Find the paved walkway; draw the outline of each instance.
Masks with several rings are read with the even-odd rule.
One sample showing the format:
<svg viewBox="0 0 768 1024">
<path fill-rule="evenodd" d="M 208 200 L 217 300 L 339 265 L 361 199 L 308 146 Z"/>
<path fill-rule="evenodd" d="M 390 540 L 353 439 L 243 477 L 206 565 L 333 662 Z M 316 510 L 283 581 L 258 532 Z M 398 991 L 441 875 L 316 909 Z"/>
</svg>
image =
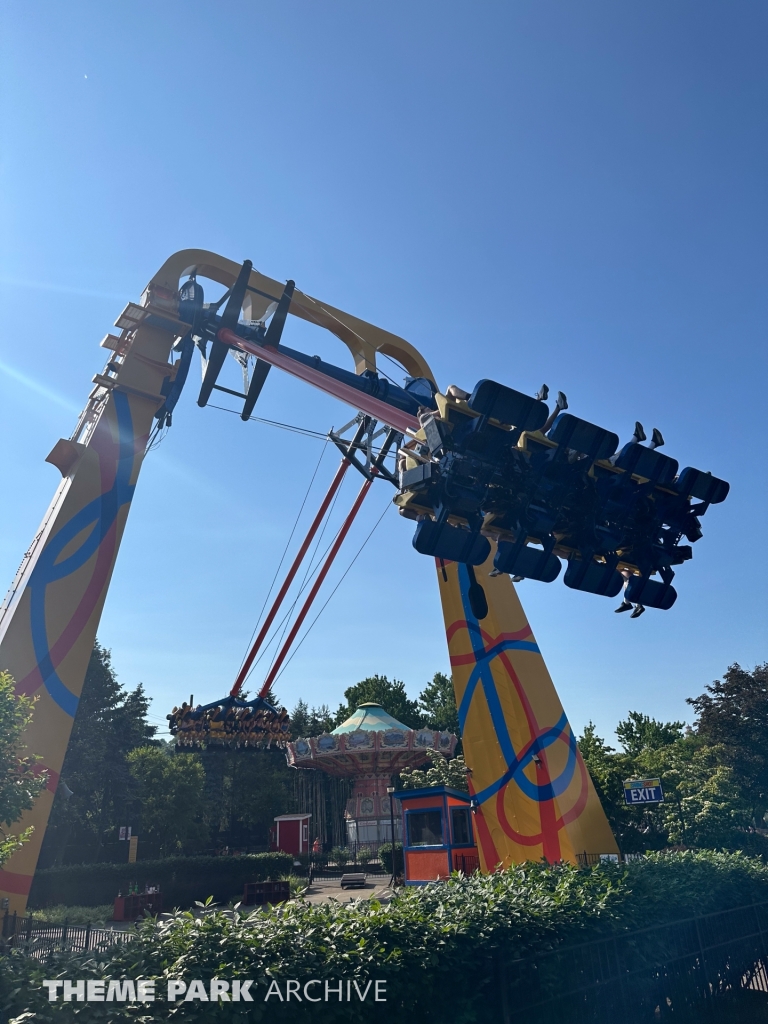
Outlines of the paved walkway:
<svg viewBox="0 0 768 1024">
<path fill-rule="evenodd" d="M 325 902 L 332 898 L 340 902 L 349 902 L 356 899 L 369 899 L 373 897 L 386 900 L 390 898 L 392 893 L 387 884 L 389 880 L 387 876 L 368 876 L 365 887 L 345 889 L 340 888 L 338 879 L 315 879 L 305 896 L 307 901 L 315 904 Z"/>
</svg>

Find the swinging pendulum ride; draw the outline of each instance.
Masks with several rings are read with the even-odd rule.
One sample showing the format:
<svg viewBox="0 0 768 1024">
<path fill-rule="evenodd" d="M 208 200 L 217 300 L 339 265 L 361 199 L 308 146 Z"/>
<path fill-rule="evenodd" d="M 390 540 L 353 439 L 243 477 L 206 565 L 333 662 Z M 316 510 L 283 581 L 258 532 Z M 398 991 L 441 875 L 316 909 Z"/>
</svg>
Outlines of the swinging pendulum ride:
<svg viewBox="0 0 768 1024">
<path fill-rule="evenodd" d="M 11 911 L 25 907 L 102 609 L 143 459 L 154 433 L 169 426 L 197 347 L 206 367 L 198 404 L 205 407 L 215 389 L 243 399 L 242 419 L 248 420 L 273 365 L 333 396 L 359 412 L 352 438 L 330 435 L 343 454 L 331 491 L 351 465 L 365 478 L 358 494 L 259 693 L 251 702 L 240 699 L 241 686 L 276 612 L 274 605 L 229 696 L 196 708 L 176 709 L 171 721 L 179 743 L 286 744 L 288 723 L 265 698 L 362 503 L 376 479 L 395 485 L 400 513 L 416 521 L 415 550 L 433 558 L 443 610 L 481 863 L 485 872 L 525 860 L 568 860 L 617 853 L 615 842 L 510 576 L 553 582 L 565 561 L 564 583 L 572 589 L 614 598 L 626 582 L 626 600 L 667 611 L 675 603 L 674 569 L 692 556 L 703 513 L 726 498 L 729 484 L 634 441 L 620 448 L 617 435 L 562 411 L 545 434 L 546 404 L 497 382 L 483 379 L 466 398 L 439 392 L 427 362 L 409 342 L 253 270 L 203 250 L 184 250 L 169 257 L 137 303 L 129 303 L 101 344 L 110 352 L 71 437 L 57 441 L 47 459 L 61 472 L 61 483 L 0 609 L 0 668 L 13 674 L 18 692 L 39 697 L 24 743 L 48 774 L 48 787 L 14 828 L 36 827 L 31 840 L 0 869 L 0 896 Z M 354 373 L 280 344 L 288 313 L 331 331 L 347 346 L 354 360 Z M 246 389 L 240 393 L 217 383 L 228 354 L 255 361 Z M 377 354 L 396 360 L 409 375 L 401 388 L 376 372 Z M 200 279 L 208 278 L 227 288 L 222 300 L 206 304 Z M 279 606 L 309 545 L 307 540 L 277 597 Z M 386 463 L 397 452 L 397 472 Z M 382 436 L 375 452 L 370 438 Z"/>
</svg>

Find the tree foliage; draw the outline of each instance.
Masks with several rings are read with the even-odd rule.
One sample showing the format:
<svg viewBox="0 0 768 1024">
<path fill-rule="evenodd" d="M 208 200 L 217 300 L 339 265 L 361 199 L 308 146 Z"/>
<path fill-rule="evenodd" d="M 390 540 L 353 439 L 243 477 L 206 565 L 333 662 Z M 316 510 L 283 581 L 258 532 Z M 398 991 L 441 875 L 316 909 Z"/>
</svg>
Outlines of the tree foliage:
<svg viewBox="0 0 768 1024">
<path fill-rule="evenodd" d="M 367 678 L 345 690 L 346 704 L 340 705 L 334 718 L 334 727 L 343 723 L 362 703 L 373 702 L 380 704 L 388 713 L 409 728 L 428 728 L 444 730 L 459 734 L 458 714 L 451 677 L 437 671 L 431 680 L 420 694 L 418 700 L 409 699 L 402 681 L 377 675 Z M 320 719 L 327 709 L 323 706 L 311 711 Z M 296 710 L 303 716 L 310 711 L 306 706 L 298 706 Z"/>
<path fill-rule="evenodd" d="M 155 746 L 142 746 L 128 753 L 128 767 L 137 787 L 135 797 L 138 803 L 138 834 L 155 844 L 162 856 L 171 856 L 181 853 L 192 853 L 205 849 L 207 845 L 207 836 L 205 832 L 205 804 L 201 797 L 205 788 L 205 774 L 199 755 L 190 753 L 176 754 Z"/>
<path fill-rule="evenodd" d="M 633 711 L 615 729 L 624 750 L 616 751 L 588 724 L 578 744 L 621 849 L 625 852 L 642 852 L 674 845 L 703 848 L 740 849 L 768 853 L 768 844 L 757 829 L 764 829 L 768 781 L 768 666 L 762 665 L 750 673 L 734 665 L 700 697 L 690 700 L 700 719 L 689 729 L 681 722 L 663 722 Z M 632 807 L 624 803 L 623 781 L 632 778 L 639 779 L 660 777 L 666 795 L 664 804 Z"/>
<path fill-rule="evenodd" d="M 305 700 L 300 699 L 291 713 L 291 732 L 294 739 L 301 737 L 313 737 L 332 730 L 335 726 L 335 720 L 327 704 L 323 704 L 318 707 L 310 707 Z"/>
<path fill-rule="evenodd" d="M 430 728 L 452 732 L 458 736 L 460 731 L 457 706 L 454 691 L 452 678 L 441 672 L 436 672 L 432 680 L 420 694 L 419 700 L 424 718 L 422 724 Z"/>
<path fill-rule="evenodd" d="M 368 702 L 378 703 L 393 717 L 409 728 L 420 728 L 424 723 L 424 718 L 417 701 L 411 699 L 407 696 L 404 683 L 398 680 L 390 680 L 385 676 L 373 675 L 348 688 L 344 692 L 346 703 L 339 706 L 335 718 L 335 726 L 341 725 L 362 704 Z"/>
<path fill-rule="evenodd" d="M 736 663 L 730 666 L 721 680 L 715 680 L 700 697 L 689 699 L 698 716 L 697 733 L 705 743 L 722 748 L 722 761 L 732 767 L 735 781 L 748 805 L 748 811 L 753 822 L 762 826 L 768 807 L 768 662 L 749 672 Z"/>
<path fill-rule="evenodd" d="M 685 728 L 685 722 L 673 722 L 665 723 L 638 712 L 630 711 L 627 719 L 620 722 L 616 729 L 616 734 L 626 754 L 636 757 L 644 750 L 661 748 L 676 741 L 683 736 Z"/>
<path fill-rule="evenodd" d="M 199 796 L 206 801 L 205 816 L 208 849 L 235 848 L 266 848 L 276 815 L 296 810 L 294 796 L 295 770 L 288 767 L 284 752 L 277 748 L 266 750 L 218 750 L 209 748 L 200 756 L 205 773 L 205 793 Z"/>
<path fill-rule="evenodd" d="M 468 793 L 468 774 L 463 755 L 448 759 L 436 752 L 428 751 L 432 764 L 418 768 L 405 768 L 400 775 L 402 785 L 404 789 L 413 789 L 445 785 Z"/>
<path fill-rule="evenodd" d="M 147 720 L 149 701 L 141 684 L 129 692 L 119 682 L 112 664 L 111 655 L 97 640 L 92 651 L 61 775 L 64 785 L 58 788 L 41 857 L 44 864 L 71 858 L 81 861 L 99 860 L 106 842 L 116 839 L 116 829 L 122 825 L 136 825 L 130 819 L 135 789 L 128 762 L 129 751 L 151 742 L 156 730 Z"/>
<path fill-rule="evenodd" d="M 48 779 L 47 772 L 36 769 L 39 758 L 25 754 L 22 747 L 22 736 L 32 718 L 35 699 L 15 694 L 14 681 L 8 672 L 0 672 L 0 866 L 31 836 L 31 827 L 15 835 L 8 830 L 26 810 L 32 807 L 37 796 L 46 787 Z"/>
</svg>

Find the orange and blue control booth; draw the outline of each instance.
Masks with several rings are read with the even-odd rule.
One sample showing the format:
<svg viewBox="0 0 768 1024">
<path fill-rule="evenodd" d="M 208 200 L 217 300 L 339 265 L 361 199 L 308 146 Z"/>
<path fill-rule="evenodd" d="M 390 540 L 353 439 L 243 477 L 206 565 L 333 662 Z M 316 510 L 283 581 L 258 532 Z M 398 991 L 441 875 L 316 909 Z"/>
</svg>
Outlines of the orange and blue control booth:
<svg viewBox="0 0 768 1024">
<path fill-rule="evenodd" d="M 469 874 L 479 869 L 479 858 L 474 834 L 470 795 L 446 786 L 424 788 L 398 791 L 393 795 L 401 802 L 405 879 L 405 885 L 420 885 L 449 876 L 452 871 L 460 871 Z"/>
</svg>

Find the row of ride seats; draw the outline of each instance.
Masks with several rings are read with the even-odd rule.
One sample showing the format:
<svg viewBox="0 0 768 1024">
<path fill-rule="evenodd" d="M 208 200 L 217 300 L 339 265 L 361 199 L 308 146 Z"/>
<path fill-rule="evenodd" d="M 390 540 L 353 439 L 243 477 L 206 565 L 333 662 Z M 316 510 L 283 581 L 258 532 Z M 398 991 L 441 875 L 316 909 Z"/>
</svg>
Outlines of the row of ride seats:
<svg viewBox="0 0 768 1024">
<path fill-rule="evenodd" d="M 710 474 L 688 467 L 675 480 L 680 463 L 655 449 L 651 449 L 635 442 L 629 442 L 622 448 L 614 465 L 626 472 L 648 479 L 655 484 L 670 487 L 685 497 L 693 497 L 708 503 L 720 503 L 727 497 L 730 485 Z M 467 402 L 468 407 L 485 419 L 493 419 L 516 427 L 518 431 L 537 431 L 544 425 L 548 416 L 548 408 L 544 403 L 491 380 L 485 379 L 479 382 Z M 609 459 L 615 454 L 619 444 L 618 435 L 563 411 L 556 419 L 547 436 L 561 447 L 576 451 L 592 461 Z"/>
<path fill-rule="evenodd" d="M 636 475 L 675 491 L 682 497 L 693 497 L 708 504 L 724 501 L 730 485 L 710 474 L 688 467 L 677 477 L 679 465 L 676 460 L 635 442 L 631 442 L 622 448 L 614 464 L 627 474 L 627 480 Z M 491 419 L 515 426 L 516 432 L 541 430 L 549 414 L 544 403 L 491 380 L 481 380 L 466 403 L 484 421 Z M 424 520 L 418 524 L 413 540 L 414 547 L 421 553 L 473 565 L 482 564 L 490 555 L 490 544 L 484 537 L 450 525 Z M 619 439 L 616 434 L 567 413 L 560 413 L 547 435 L 563 450 L 570 449 L 584 456 L 591 462 L 610 459 L 618 449 Z M 560 574 L 560 561 L 549 550 L 527 547 L 521 542 L 500 542 L 493 565 L 503 572 L 551 583 Z M 574 589 L 615 598 L 625 581 L 612 562 L 600 563 L 575 556 L 570 559 L 564 578 L 565 584 Z M 677 598 L 672 584 L 634 576 L 628 584 L 626 600 L 638 601 L 650 607 L 669 609 Z"/>
<path fill-rule="evenodd" d="M 672 458 L 636 442 L 630 442 L 624 445 L 614 463 L 616 467 L 630 474 L 645 478 L 655 485 L 663 486 L 675 491 L 683 497 L 692 497 L 709 504 L 721 503 L 729 493 L 729 484 L 709 474 L 687 466 L 678 476 L 679 463 Z M 561 413 L 557 418 L 547 436 L 562 448 L 569 448 L 587 456 L 591 461 L 611 459 L 618 446 L 618 435 L 566 413 Z"/>
</svg>

